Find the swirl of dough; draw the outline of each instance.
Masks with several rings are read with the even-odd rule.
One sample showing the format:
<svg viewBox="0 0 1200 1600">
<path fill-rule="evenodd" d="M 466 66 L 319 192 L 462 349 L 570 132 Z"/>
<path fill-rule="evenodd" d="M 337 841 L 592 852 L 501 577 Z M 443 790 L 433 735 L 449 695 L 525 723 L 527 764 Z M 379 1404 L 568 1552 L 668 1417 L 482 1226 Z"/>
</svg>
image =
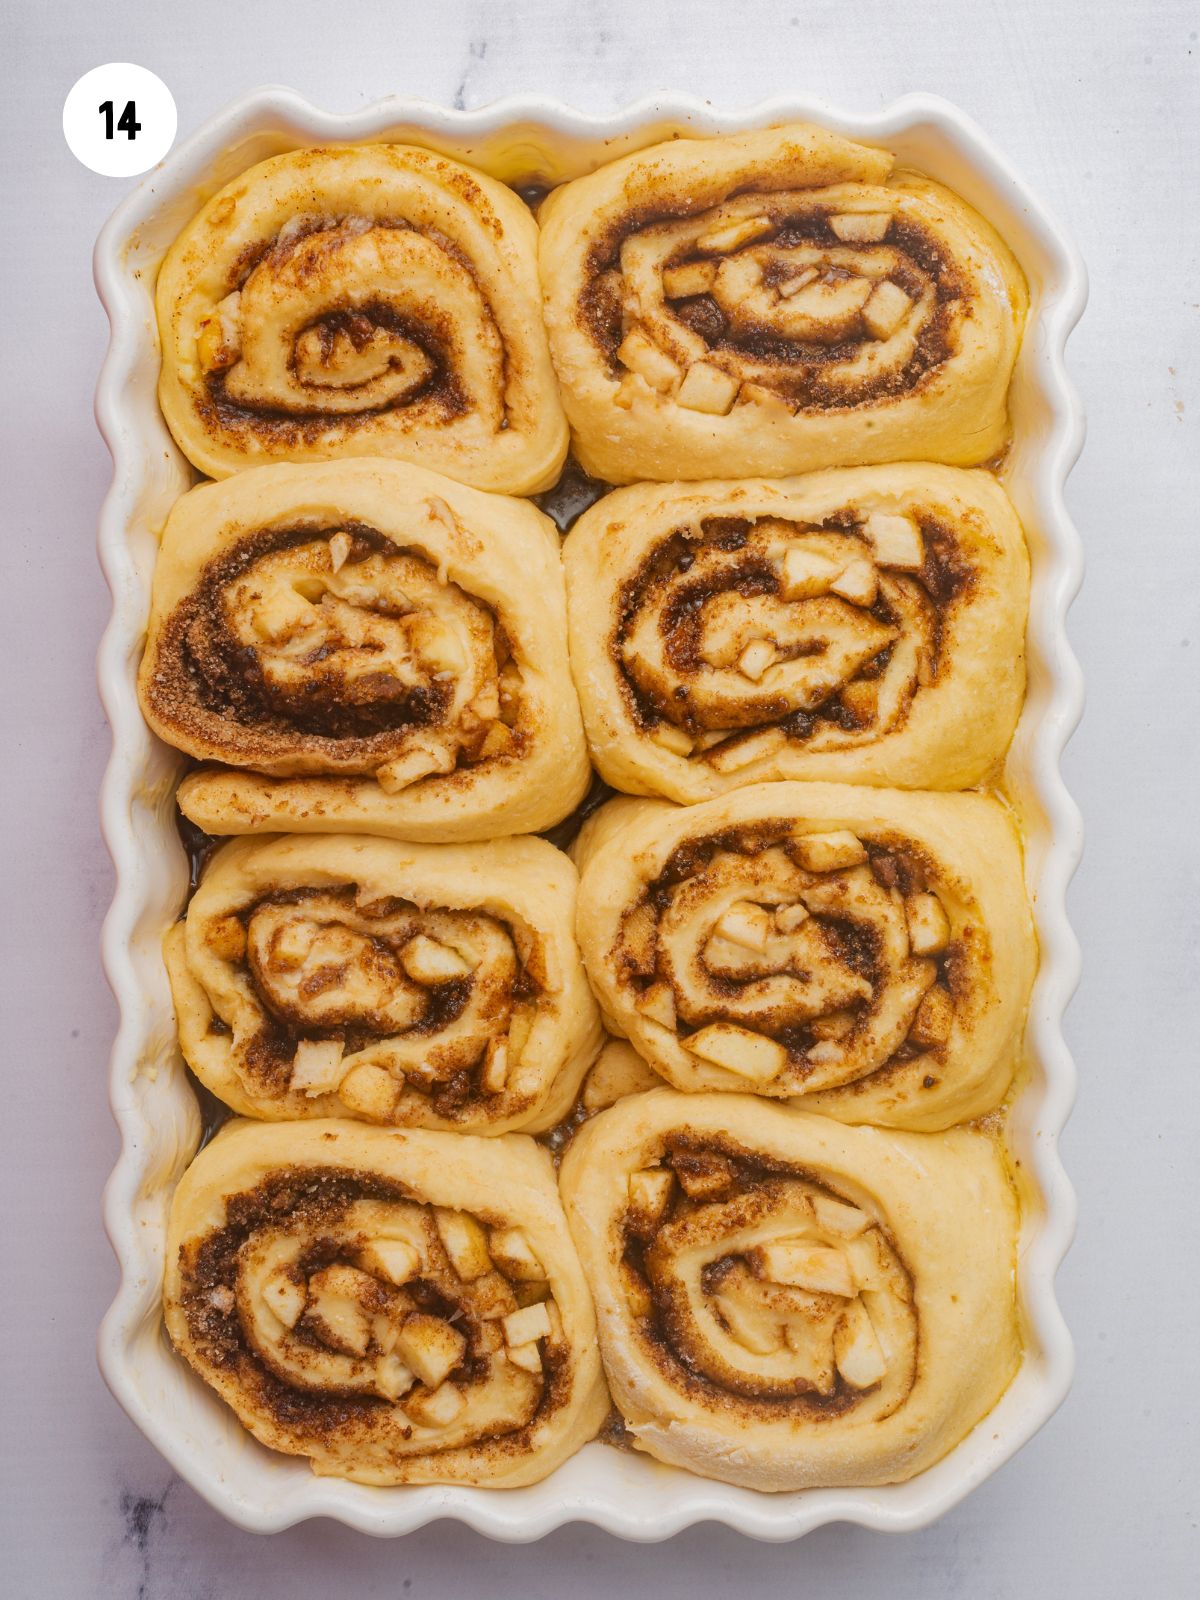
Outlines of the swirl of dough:
<svg viewBox="0 0 1200 1600">
<path fill-rule="evenodd" d="M 607 782 L 630 793 L 660 793 L 685 804 L 766 779 L 837 779 L 920 788 L 963 788 L 983 780 L 1004 756 L 1023 696 L 1028 564 L 1021 528 L 1003 491 L 985 474 L 922 464 L 836 470 L 793 481 L 634 486 L 607 496 L 580 519 L 564 545 L 572 660 L 594 760 Z"/>
<path fill-rule="evenodd" d="M 349 1115 L 391 1125 L 444 1128 L 498 1134 L 514 1128 L 547 1129 L 565 1115 L 600 1044 L 602 1030 L 573 937 L 577 877 L 567 857 L 540 838 L 519 838 L 484 844 L 433 846 L 358 837 L 288 837 L 267 840 L 241 839 L 222 848 L 209 863 L 184 919 L 169 930 L 164 944 L 183 1056 L 204 1085 L 243 1115 L 273 1119 Z"/>
<path fill-rule="evenodd" d="M 660 1460 L 718 1480 L 771 1491 L 903 1481 L 938 1461 L 994 1406 L 1020 1361 L 1013 1290 L 1017 1206 L 998 1151 L 987 1136 L 962 1130 L 936 1136 L 847 1127 L 745 1096 L 691 1095 L 658 1090 L 622 1101 L 583 1126 L 563 1160 L 561 1187 L 569 1223 L 595 1300 L 605 1370 L 633 1444 Z"/>
<path fill-rule="evenodd" d="M 535 223 L 525 204 L 506 186 L 432 152 L 395 144 L 292 151 L 253 167 L 214 195 L 169 250 L 158 279 L 157 308 L 163 356 L 159 403 L 181 449 L 203 472 L 216 477 L 269 461 L 309 461 L 351 456 L 388 456 L 420 463 L 478 487 L 512 493 L 531 493 L 552 483 L 566 453 L 566 433 L 538 308 Z"/>
<path fill-rule="evenodd" d="M 677 140 L 626 156 L 551 193 L 542 207 L 541 268 L 551 346 L 580 461 L 589 472 L 611 482 L 784 474 L 828 466 L 918 458 L 973 465 L 993 455 L 1006 440 L 1006 394 L 1029 299 L 1018 265 L 990 226 L 953 193 L 918 175 L 892 172 L 893 157 L 804 124 L 722 138 Z"/>
<path fill-rule="evenodd" d="M 176 1348 L 263 1445 L 308 1459 L 317 1473 L 372 1484 L 459 1483 L 508 1488 L 539 1481 L 595 1434 L 607 1411 L 590 1298 L 563 1217 L 549 1156 L 526 1137 L 511 1135 L 491 1140 L 426 1131 L 394 1132 L 331 1119 L 300 1125 L 233 1123 L 199 1154 L 178 1185 L 169 1224 L 164 1302 L 165 1325 Z"/>
<path fill-rule="evenodd" d="M 481 494 L 414 467 L 392 462 L 348 461 L 316 466 L 272 465 L 190 491 L 172 508 L 156 569 L 149 634 L 139 681 L 144 714 L 156 734 L 198 760 L 222 764 L 187 776 L 180 789 L 180 807 L 199 826 L 214 834 L 264 831 L 364 831 L 434 841 L 484 838 L 548 827 L 570 812 L 588 785 L 586 749 L 567 657 L 563 583 L 554 526 L 527 503 Z"/>
<path fill-rule="evenodd" d="M 925 794 L 808 783 L 756 785 L 692 807 L 629 799 L 611 802 L 586 824 L 576 849 L 581 871 L 578 928 L 586 968 L 610 1030 L 627 1037 L 658 1073 L 679 1090 L 743 1091 L 803 1101 L 804 1106 L 849 1121 L 938 1130 L 989 1109 L 1001 1099 L 1011 1079 L 1036 958 L 1016 835 L 1002 807 L 982 796 Z"/>
</svg>

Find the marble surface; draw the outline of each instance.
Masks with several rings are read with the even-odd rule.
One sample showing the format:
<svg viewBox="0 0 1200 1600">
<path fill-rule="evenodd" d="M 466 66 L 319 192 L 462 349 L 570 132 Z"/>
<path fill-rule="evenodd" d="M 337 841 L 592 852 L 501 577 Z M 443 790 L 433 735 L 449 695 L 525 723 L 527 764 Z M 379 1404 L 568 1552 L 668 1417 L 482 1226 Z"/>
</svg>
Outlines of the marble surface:
<svg viewBox="0 0 1200 1600">
<path fill-rule="evenodd" d="M 70 0 L 43 9 L 1 0 L 0 27 L 9 69 L 0 165 L 8 200 L 0 273 L 4 281 L 3 744 L 5 1078 L 0 1179 L 7 1289 L 0 1295 L 5 1420 L 0 1515 L 5 1592 L 17 1597 L 170 1600 L 283 1596 L 544 1596 L 826 1593 L 905 1598 L 1184 1596 L 1196 1569 L 1197 1205 L 1200 865 L 1194 809 L 1200 703 L 1200 388 L 1199 14 L 1191 0 L 896 4 L 891 0 L 573 0 L 304 3 L 300 0 L 114 7 Z M 60 136 L 61 103 L 75 77 L 105 60 L 131 60 L 156 70 L 175 92 L 182 136 L 231 96 L 264 79 L 290 84 L 336 111 L 394 90 L 473 107 L 506 93 L 538 89 L 604 112 L 656 88 L 683 87 L 733 107 L 797 87 L 865 111 L 918 87 L 951 96 L 980 121 L 1077 237 L 1092 272 L 1092 304 L 1069 354 L 1090 415 L 1089 444 L 1068 492 L 1091 563 L 1071 630 L 1090 682 L 1090 711 L 1068 754 L 1067 775 L 1087 817 L 1090 846 L 1071 898 L 1085 950 L 1085 979 L 1067 1027 L 1081 1070 L 1081 1096 L 1064 1145 L 1083 1208 L 1079 1237 L 1059 1280 L 1080 1353 L 1077 1385 L 1062 1412 L 1021 1455 L 935 1528 L 901 1539 L 830 1527 L 794 1547 L 763 1547 L 713 1527 L 646 1549 L 576 1526 L 530 1548 L 497 1547 L 451 1524 L 383 1545 L 321 1523 L 262 1540 L 228 1527 L 171 1474 L 107 1395 L 93 1362 L 93 1332 L 114 1287 L 115 1267 L 98 1220 L 99 1193 L 116 1151 L 103 1080 L 114 1017 L 95 947 L 111 884 L 94 802 L 109 740 L 93 688 L 93 654 L 108 606 L 92 543 L 109 465 L 89 412 L 106 329 L 89 281 L 90 242 L 126 184 L 93 176 L 74 161 Z"/>
</svg>

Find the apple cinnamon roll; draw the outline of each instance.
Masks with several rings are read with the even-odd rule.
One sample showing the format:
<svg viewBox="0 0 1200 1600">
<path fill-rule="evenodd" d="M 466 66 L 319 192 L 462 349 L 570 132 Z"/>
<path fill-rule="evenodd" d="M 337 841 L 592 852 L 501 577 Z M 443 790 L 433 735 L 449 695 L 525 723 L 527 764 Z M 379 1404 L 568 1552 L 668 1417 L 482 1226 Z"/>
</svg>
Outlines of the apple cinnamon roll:
<svg viewBox="0 0 1200 1600">
<path fill-rule="evenodd" d="M 992 477 L 924 463 L 837 470 L 796 480 L 635 486 L 612 493 L 581 517 L 564 545 L 572 663 L 594 762 L 607 782 L 622 790 L 694 803 L 746 783 L 779 779 L 829 779 L 929 789 L 968 787 L 982 780 L 1004 758 L 1025 692 L 1023 647 L 1029 576 L 1022 530 L 1009 502 Z"/>
<path fill-rule="evenodd" d="M 148 638 L 139 680 L 142 709 L 154 733 L 207 766 L 185 777 L 178 794 L 182 812 L 208 833 L 361 832 L 440 842 L 537 831 L 567 816 L 586 790 L 589 769 L 578 705 L 569 674 L 562 572 L 554 526 L 528 503 L 479 493 L 404 463 L 361 461 L 263 467 L 186 493 L 169 515 L 155 574 Z"/>
<path fill-rule="evenodd" d="M 611 802 L 586 825 L 576 850 L 581 872 L 578 927 L 584 961 L 610 1032 L 624 1035 L 660 1075 L 681 1091 L 745 1091 L 798 1103 L 842 1120 L 933 1131 L 980 1114 L 1001 1101 L 1014 1069 L 1036 957 L 1017 834 L 998 803 L 978 795 L 949 795 L 799 783 L 756 785 L 692 807 L 626 799 Z"/>
<path fill-rule="evenodd" d="M 574 940 L 576 872 L 563 853 L 536 837 L 455 846 L 415 845 L 380 839 L 292 836 L 231 842 L 212 858 L 183 920 L 169 929 L 164 946 L 182 1052 L 193 1072 L 218 1097 L 244 1116 L 280 1119 L 342 1115 L 388 1124 L 492 1133 L 549 1128 L 566 1114 L 601 1043 L 600 1023 Z"/>
<path fill-rule="evenodd" d="M 477 487 L 512 493 L 532 493 L 553 483 L 566 453 L 567 435 L 539 311 L 535 221 L 520 197 L 501 183 L 430 151 L 395 144 L 291 151 L 254 166 L 212 197 L 172 245 L 158 274 L 157 311 L 163 356 L 159 395 L 165 418 L 183 453 L 203 472 L 216 478 L 262 463 L 376 455 L 414 461 Z"/>
<path fill-rule="evenodd" d="M 635 1448 L 698 1475 L 765 1491 L 905 1481 L 940 1460 L 993 1408 L 1015 1374 L 1020 1358 L 1014 1298 L 1017 1210 L 999 1152 L 987 1135 L 965 1129 L 935 1136 L 845 1126 L 745 1096 L 681 1095 L 663 1089 L 622 1102 L 583 1126 L 563 1161 L 560 1184 L 569 1223 L 594 1297 L 605 1371 Z"/>
<path fill-rule="evenodd" d="M 316 1473 L 377 1485 L 457 1483 L 500 1488 L 538 1482 L 594 1435 L 608 1412 L 591 1301 L 563 1216 L 549 1155 L 525 1137 L 489 1139 L 424 1131 L 397 1132 L 327 1119 L 300 1125 L 232 1123 L 194 1160 L 175 1192 L 168 1232 L 163 1316 L 173 1345 L 263 1445 L 308 1459 Z"/>
<path fill-rule="evenodd" d="M 955 194 L 917 174 L 894 170 L 894 158 L 809 125 L 798 124 L 722 138 L 680 139 L 626 156 L 552 192 L 541 207 L 541 272 L 550 342 L 578 458 L 589 473 L 611 482 L 785 475 L 830 466 L 922 458 L 968 466 L 988 459 L 1006 442 L 1006 393 L 1027 310 L 1028 292 L 1016 261 L 994 230 Z"/>
</svg>

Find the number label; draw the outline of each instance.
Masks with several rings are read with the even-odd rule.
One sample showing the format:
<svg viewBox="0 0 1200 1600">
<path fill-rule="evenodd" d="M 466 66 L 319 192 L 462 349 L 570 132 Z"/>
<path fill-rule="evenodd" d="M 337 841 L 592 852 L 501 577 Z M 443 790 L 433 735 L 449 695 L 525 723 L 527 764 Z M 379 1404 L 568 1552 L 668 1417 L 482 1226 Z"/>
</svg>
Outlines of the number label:
<svg viewBox="0 0 1200 1600">
<path fill-rule="evenodd" d="M 142 127 L 142 123 L 136 120 L 136 106 L 132 99 L 127 101 L 114 129 L 114 103 L 110 100 L 105 101 L 97 108 L 105 120 L 105 138 L 108 142 L 113 140 L 117 131 L 123 132 L 129 140 L 133 140 Z"/>
</svg>

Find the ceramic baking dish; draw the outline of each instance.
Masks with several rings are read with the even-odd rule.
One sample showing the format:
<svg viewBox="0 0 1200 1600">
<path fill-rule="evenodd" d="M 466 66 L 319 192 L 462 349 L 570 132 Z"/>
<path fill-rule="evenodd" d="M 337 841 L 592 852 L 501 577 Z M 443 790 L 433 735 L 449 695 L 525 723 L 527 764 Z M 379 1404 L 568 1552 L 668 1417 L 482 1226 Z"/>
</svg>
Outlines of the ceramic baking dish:
<svg viewBox="0 0 1200 1600">
<path fill-rule="evenodd" d="M 807 97 L 778 99 L 729 115 L 677 94 L 645 100 L 610 118 L 591 118 L 541 98 L 510 99 L 468 114 L 392 97 L 346 117 L 326 114 L 287 89 L 265 88 L 237 101 L 174 151 L 117 209 L 96 244 L 95 279 L 111 323 L 111 343 L 97 390 L 96 415 L 114 460 L 114 482 L 103 509 L 98 546 L 114 604 L 99 656 L 99 684 L 114 736 L 101 810 L 118 886 L 103 932 L 103 958 L 122 1018 L 111 1058 L 111 1102 L 124 1144 L 105 1196 L 106 1225 L 121 1268 L 121 1287 L 100 1331 L 99 1365 L 119 1402 L 180 1475 L 230 1520 L 255 1531 L 273 1531 L 320 1514 L 377 1535 L 398 1535 L 447 1516 L 503 1541 L 532 1540 L 569 1521 L 589 1521 L 630 1540 L 656 1540 L 708 1519 L 763 1539 L 785 1540 L 837 1519 L 885 1530 L 915 1529 L 946 1511 L 1013 1454 L 1058 1407 L 1070 1382 L 1074 1353 L 1054 1296 L 1054 1275 L 1074 1230 L 1074 1200 L 1056 1149 L 1074 1094 L 1074 1070 L 1061 1033 L 1062 1014 L 1078 978 L 1078 949 L 1065 915 L 1065 891 L 1081 850 L 1080 821 L 1059 774 L 1059 757 L 1082 709 L 1081 677 L 1065 636 L 1065 614 L 1081 579 L 1081 549 L 1063 505 L 1063 485 L 1083 443 L 1083 415 L 1063 371 L 1063 346 L 1086 301 L 1085 273 L 1075 250 L 980 131 L 948 102 L 912 95 L 871 116 L 846 115 Z M 412 141 L 458 157 L 515 185 L 557 182 L 666 136 L 732 132 L 809 118 L 853 139 L 879 144 L 958 191 L 996 225 L 1018 255 L 1032 289 L 1032 311 L 1011 395 L 1015 437 L 1003 474 L 1028 533 L 1033 559 L 1028 698 L 1008 763 L 1007 788 L 1022 817 L 1042 961 L 1008 1130 L 1024 1206 L 1018 1273 L 1026 1356 L 999 1406 L 943 1462 L 908 1483 L 880 1488 L 769 1495 L 709 1482 L 596 1442 L 539 1485 L 509 1492 L 446 1487 L 379 1489 L 314 1476 L 306 1463 L 267 1451 L 170 1350 L 161 1326 L 159 1294 L 169 1196 L 201 1137 L 200 1115 L 177 1052 L 159 939 L 182 905 L 188 872 L 174 822 L 173 791 L 181 760 L 149 735 L 134 695 L 159 527 L 194 475 L 171 441 L 155 403 L 158 357 L 152 298 L 157 265 L 170 240 L 207 197 L 249 165 L 294 146 L 373 140 Z"/>
</svg>

